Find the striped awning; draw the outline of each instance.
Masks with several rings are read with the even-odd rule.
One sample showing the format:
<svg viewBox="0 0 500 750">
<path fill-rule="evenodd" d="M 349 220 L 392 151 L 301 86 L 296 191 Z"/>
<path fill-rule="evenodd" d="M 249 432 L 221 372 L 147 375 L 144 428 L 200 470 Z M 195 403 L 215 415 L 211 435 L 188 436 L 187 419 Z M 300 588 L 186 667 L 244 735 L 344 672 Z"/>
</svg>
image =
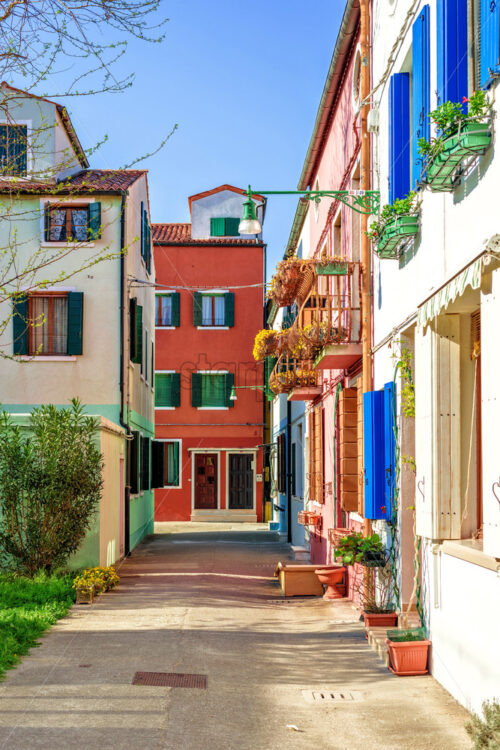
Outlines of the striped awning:
<svg viewBox="0 0 500 750">
<path fill-rule="evenodd" d="M 483 255 L 468 266 L 458 274 L 432 296 L 428 299 L 418 308 L 417 325 L 419 328 L 424 327 L 428 322 L 436 317 L 461 295 L 464 293 L 465 289 L 469 286 L 473 289 L 479 289 L 481 282 L 482 265 L 485 256 Z"/>
</svg>

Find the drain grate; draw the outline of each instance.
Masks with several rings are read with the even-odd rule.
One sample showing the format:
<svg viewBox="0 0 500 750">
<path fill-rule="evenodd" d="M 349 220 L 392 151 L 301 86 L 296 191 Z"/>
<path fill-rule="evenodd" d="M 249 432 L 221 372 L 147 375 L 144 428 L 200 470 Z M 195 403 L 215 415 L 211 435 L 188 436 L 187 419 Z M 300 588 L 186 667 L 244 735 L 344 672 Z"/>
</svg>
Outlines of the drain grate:
<svg viewBox="0 0 500 750">
<path fill-rule="evenodd" d="M 136 685 L 169 687 L 178 688 L 192 688 L 207 689 L 207 676 L 199 674 L 170 673 L 152 672 L 136 672 L 133 679 L 132 684 Z"/>
<path fill-rule="evenodd" d="M 361 693 L 354 691 L 341 691 L 337 690 L 333 691 L 329 690 L 303 690 L 302 695 L 307 702 L 320 704 L 327 703 L 354 702 L 363 700 Z"/>
</svg>

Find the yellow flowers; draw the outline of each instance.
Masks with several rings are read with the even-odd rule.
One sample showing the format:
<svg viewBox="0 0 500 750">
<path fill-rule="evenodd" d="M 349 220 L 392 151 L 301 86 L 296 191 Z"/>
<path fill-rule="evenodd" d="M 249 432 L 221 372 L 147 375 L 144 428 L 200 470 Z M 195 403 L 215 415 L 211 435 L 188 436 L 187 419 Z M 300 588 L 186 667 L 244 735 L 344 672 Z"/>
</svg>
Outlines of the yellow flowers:
<svg viewBox="0 0 500 750">
<path fill-rule="evenodd" d="M 75 577 L 73 584 L 73 588 L 83 591 L 88 592 L 92 591 L 98 594 L 113 588 L 119 583 L 120 579 L 115 570 L 114 566 L 103 567 L 100 566 L 84 570 L 79 576 Z"/>
</svg>

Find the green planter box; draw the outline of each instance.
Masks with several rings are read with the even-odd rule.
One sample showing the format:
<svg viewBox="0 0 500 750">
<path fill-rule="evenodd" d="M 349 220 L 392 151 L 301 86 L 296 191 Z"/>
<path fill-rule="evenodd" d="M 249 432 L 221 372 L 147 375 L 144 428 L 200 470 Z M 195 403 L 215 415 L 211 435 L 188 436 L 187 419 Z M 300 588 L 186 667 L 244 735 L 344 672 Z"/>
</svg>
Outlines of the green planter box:
<svg viewBox="0 0 500 750">
<path fill-rule="evenodd" d="M 457 184 L 456 171 L 463 162 L 470 160 L 483 153 L 491 143 L 492 136 L 490 123 L 471 122 L 465 124 L 460 131 L 448 137 L 444 142 L 442 151 L 427 165 L 426 176 L 425 180 L 433 192 L 445 192 L 452 191 Z"/>
<path fill-rule="evenodd" d="M 376 250 L 377 255 L 381 258 L 388 259 L 395 259 L 399 257 L 403 245 L 407 243 L 410 238 L 417 235 L 419 230 L 418 215 L 408 215 L 406 216 L 399 216 L 388 222 L 385 226 L 377 243 Z"/>
<path fill-rule="evenodd" d="M 319 265 L 317 268 L 317 275 L 347 275 L 348 266 L 347 262 L 345 263 L 330 263 L 323 265 Z"/>
</svg>

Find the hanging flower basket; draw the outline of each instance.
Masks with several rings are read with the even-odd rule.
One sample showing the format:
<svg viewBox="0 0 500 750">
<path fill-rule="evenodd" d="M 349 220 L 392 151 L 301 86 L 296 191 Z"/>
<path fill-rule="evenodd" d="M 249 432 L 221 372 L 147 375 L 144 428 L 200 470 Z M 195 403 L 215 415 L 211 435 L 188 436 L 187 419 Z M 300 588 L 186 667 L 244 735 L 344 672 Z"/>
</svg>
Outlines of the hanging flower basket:
<svg viewBox="0 0 500 750">
<path fill-rule="evenodd" d="M 294 258 L 289 258 L 279 262 L 276 272 L 271 280 L 268 296 L 278 307 L 282 307 L 290 305 L 296 300 L 300 302 L 307 296 L 314 279 L 314 271 L 310 261 Z"/>
<path fill-rule="evenodd" d="M 351 533 L 351 529 L 339 527 L 337 528 L 332 528 L 328 529 L 328 540 L 333 548 L 337 548 L 338 544 L 339 544 L 341 539 L 347 536 Z"/>
<path fill-rule="evenodd" d="M 280 341 L 280 332 L 272 329 L 270 330 L 265 329 L 258 332 L 255 338 L 253 350 L 253 356 L 256 361 L 261 361 L 270 356 L 276 356 L 278 352 Z"/>
<path fill-rule="evenodd" d="M 381 232 L 376 244 L 375 252 L 380 258 L 387 259 L 396 259 L 400 257 L 402 251 L 411 238 L 417 236 L 419 229 L 419 217 L 417 213 L 412 215 L 398 216 L 387 222 Z"/>
<path fill-rule="evenodd" d="M 455 133 L 450 133 L 439 141 L 439 150 L 434 154 L 430 153 L 424 163 L 424 169 L 422 182 L 428 184 L 432 192 L 450 192 L 457 186 L 460 180 L 460 175 L 491 145 L 492 133 L 491 121 L 486 122 L 472 121 L 460 123 Z"/>
<path fill-rule="evenodd" d="M 321 262 L 317 265 L 316 270 L 318 275 L 323 275 L 327 276 L 332 275 L 347 275 L 349 269 L 348 262 L 335 260 L 329 260 L 331 261 Z"/>
<path fill-rule="evenodd" d="M 384 551 L 370 550 L 364 552 L 361 561 L 360 561 L 363 566 L 373 568 L 379 567 L 383 567 L 387 564 L 388 560 L 388 554 Z"/>
</svg>

